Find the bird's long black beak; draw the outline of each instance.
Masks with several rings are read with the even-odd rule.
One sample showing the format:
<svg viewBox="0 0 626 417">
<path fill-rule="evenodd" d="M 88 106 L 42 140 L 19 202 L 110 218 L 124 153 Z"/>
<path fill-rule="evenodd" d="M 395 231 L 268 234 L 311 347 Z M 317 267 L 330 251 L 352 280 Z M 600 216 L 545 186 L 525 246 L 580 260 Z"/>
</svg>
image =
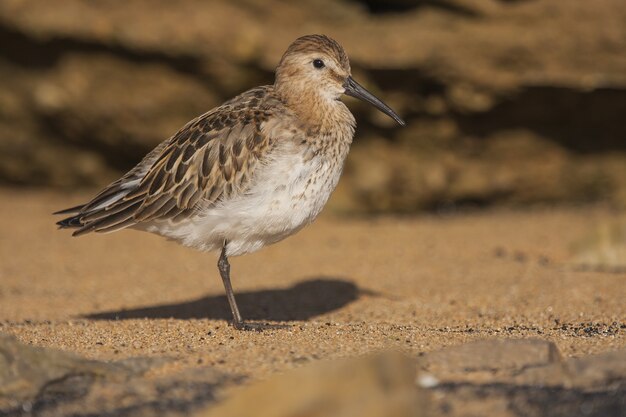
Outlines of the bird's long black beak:
<svg viewBox="0 0 626 417">
<path fill-rule="evenodd" d="M 345 89 L 345 94 L 365 101 L 373 105 L 381 111 L 395 120 L 399 125 L 404 126 L 406 124 L 392 109 L 379 99 L 369 92 L 359 84 L 350 76 L 349 76 L 343 85 Z"/>
</svg>

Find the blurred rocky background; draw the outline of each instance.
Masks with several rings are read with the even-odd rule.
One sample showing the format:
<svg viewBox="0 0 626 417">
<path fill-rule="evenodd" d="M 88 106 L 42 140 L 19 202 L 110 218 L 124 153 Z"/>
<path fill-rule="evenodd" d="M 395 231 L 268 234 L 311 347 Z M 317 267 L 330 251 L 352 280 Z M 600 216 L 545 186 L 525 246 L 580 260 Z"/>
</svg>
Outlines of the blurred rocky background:
<svg viewBox="0 0 626 417">
<path fill-rule="evenodd" d="M 407 212 L 452 207 L 607 201 L 619 207 L 626 207 L 626 2 L 622 0 L 321 0 L 308 2 L 235 0 L 131 0 L 114 2 L 103 0 L 0 0 L 0 185 L 68 188 L 102 186 L 140 160 L 141 156 L 188 121 L 228 98 L 258 84 L 273 83 L 273 70 L 287 45 L 299 35 L 322 32 L 339 40 L 350 54 L 355 77 L 395 108 L 409 123 L 404 129 L 367 106 L 349 99 L 359 123 L 355 144 L 333 204 L 337 210 L 376 212 L 386 211 Z"/>
</svg>

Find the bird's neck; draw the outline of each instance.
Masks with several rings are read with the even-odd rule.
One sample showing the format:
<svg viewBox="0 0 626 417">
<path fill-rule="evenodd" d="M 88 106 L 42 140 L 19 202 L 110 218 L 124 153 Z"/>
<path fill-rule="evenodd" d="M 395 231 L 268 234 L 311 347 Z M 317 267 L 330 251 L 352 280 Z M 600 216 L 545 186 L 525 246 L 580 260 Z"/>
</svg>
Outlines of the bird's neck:
<svg viewBox="0 0 626 417">
<path fill-rule="evenodd" d="M 307 131 L 323 134 L 335 131 L 344 130 L 354 130 L 355 120 L 353 116 L 343 102 L 330 98 L 325 97 L 316 92 L 308 91 L 305 90 L 299 94 L 292 91 L 285 94 L 279 91 L 281 98 L 288 108 L 294 112 Z"/>
</svg>

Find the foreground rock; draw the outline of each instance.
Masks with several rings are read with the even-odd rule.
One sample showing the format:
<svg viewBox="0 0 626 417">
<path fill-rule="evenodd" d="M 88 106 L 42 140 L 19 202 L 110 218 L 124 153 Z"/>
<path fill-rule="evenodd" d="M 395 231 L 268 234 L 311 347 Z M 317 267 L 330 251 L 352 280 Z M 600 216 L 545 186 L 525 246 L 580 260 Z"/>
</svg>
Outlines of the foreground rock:
<svg viewBox="0 0 626 417">
<path fill-rule="evenodd" d="M 459 346 L 455 346 L 426 354 L 419 362 L 423 369 L 435 375 L 440 379 L 460 381 L 465 380 L 475 381 L 481 379 L 492 383 L 496 377 L 507 378 L 527 368 L 544 366 L 561 361 L 561 355 L 553 343 L 537 339 L 507 339 L 503 340 L 484 340 Z"/>
<path fill-rule="evenodd" d="M 488 415 L 494 417 L 549 416 L 584 416 L 601 417 L 626 415 L 626 350 L 564 360 L 552 342 L 530 339 L 503 340 L 489 339 L 423 354 L 417 361 L 395 353 L 383 353 L 368 357 L 316 362 L 299 369 L 273 375 L 265 380 L 238 386 L 246 379 L 223 376 L 207 366 L 156 376 L 169 361 L 165 359 L 134 359 L 110 363 L 87 360 L 67 353 L 24 345 L 7 336 L 0 336 L 0 416 L 90 416 L 94 415 L 143 416 L 151 415 L 212 417 L 221 416 L 293 417 L 298 416 L 355 416 L 372 417 L 467 416 Z"/>
<path fill-rule="evenodd" d="M 103 184 L 140 159 L 153 146 L 173 133 L 186 121 L 251 86 L 272 81 L 272 72 L 287 43 L 304 32 L 325 32 L 339 39 L 351 54 L 355 74 L 407 118 L 408 127 L 400 130 L 368 107 L 352 102 L 359 121 L 359 139 L 349 161 L 336 207 L 355 211 L 412 210 L 462 204 L 524 204 L 536 202 L 609 200 L 626 205 L 626 133 L 622 109 L 626 94 L 626 11 L 622 0 L 522 1 L 474 0 L 427 1 L 325 1 L 294 4 L 273 0 L 264 3 L 184 0 L 176 2 L 137 0 L 121 2 L 67 0 L 61 3 L 32 0 L 7 0 L 0 3 L 0 183 L 64 186 Z"/>
<path fill-rule="evenodd" d="M 291 372 L 231 393 L 230 399 L 197 416 L 210 417 L 224 416 L 241 417 L 253 415 L 257 417 L 293 417 L 297 416 L 320 417 L 326 416 L 399 417 L 416 417 L 426 415 L 429 404 L 428 396 L 415 385 L 415 365 L 412 360 L 402 356 L 393 354 L 385 354 L 372 357 L 316 364 L 303 369 Z"/>
<path fill-rule="evenodd" d="M 116 363 L 106 363 L 84 359 L 63 352 L 24 345 L 7 336 L 0 336 L 0 415 L 75 416 L 102 415 L 131 416 L 158 415 L 239 416 L 249 416 L 251 412 L 257 417 L 318 416 L 354 416 L 373 417 L 382 416 L 413 417 L 422 416 L 428 403 L 427 397 L 415 384 L 415 363 L 406 357 L 393 354 L 385 354 L 367 358 L 316 364 L 244 388 L 234 389 L 223 403 L 206 408 L 206 404 L 214 402 L 216 391 L 238 380 L 229 379 L 205 367 L 161 378 L 150 377 L 147 371 L 155 370 L 168 361 L 164 359 L 134 359 Z"/>
<path fill-rule="evenodd" d="M 148 371 L 157 369 L 169 361 L 165 359 L 132 359 L 114 363 L 107 363 L 84 359 L 64 352 L 21 344 L 11 337 L 0 335 L 0 415 L 5 416 L 35 415 L 40 416 L 78 416 L 101 415 L 130 416 L 162 414 L 173 415 L 187 415 L 189 411 L 214 400 L 215 389 L 229 381 L 225 377 L 208 368 L 204 368 L 164 378 L 153 378 L 146 375 Z"/>
<path fill-rule="evenodd" d="M 421 370 L 427 372 L 419 378 L 421 385 L 429 387 L 440 415 L 459 416 L 488 415 L 493 417 L 534 416 L 620 416 L 626 414 L 626 351 L 614 352 L 573 359 L 564 360 L 553 343 L 541 340 L 525 339 L 509 340 L 485 340 L 445 349 L 424 355 L 419 362 Z"/>
</svg>

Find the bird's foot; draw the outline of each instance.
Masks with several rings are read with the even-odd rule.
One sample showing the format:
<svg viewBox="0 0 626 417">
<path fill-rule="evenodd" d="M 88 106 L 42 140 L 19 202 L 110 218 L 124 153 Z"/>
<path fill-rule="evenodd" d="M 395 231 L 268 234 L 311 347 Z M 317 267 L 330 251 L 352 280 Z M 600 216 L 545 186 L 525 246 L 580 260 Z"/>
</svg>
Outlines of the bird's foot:
<svg viewBox="0 0 626 417">
<path fill-rule="evenodd" d="M 283 324 L 262 323 L 243 321 L 239 322 L 233 322 L 233 327 L 237 330 L 262 332 L 264 330 L 283 329 L 287 329 L 291 327 L 291 325 Z"/>
</svg>

